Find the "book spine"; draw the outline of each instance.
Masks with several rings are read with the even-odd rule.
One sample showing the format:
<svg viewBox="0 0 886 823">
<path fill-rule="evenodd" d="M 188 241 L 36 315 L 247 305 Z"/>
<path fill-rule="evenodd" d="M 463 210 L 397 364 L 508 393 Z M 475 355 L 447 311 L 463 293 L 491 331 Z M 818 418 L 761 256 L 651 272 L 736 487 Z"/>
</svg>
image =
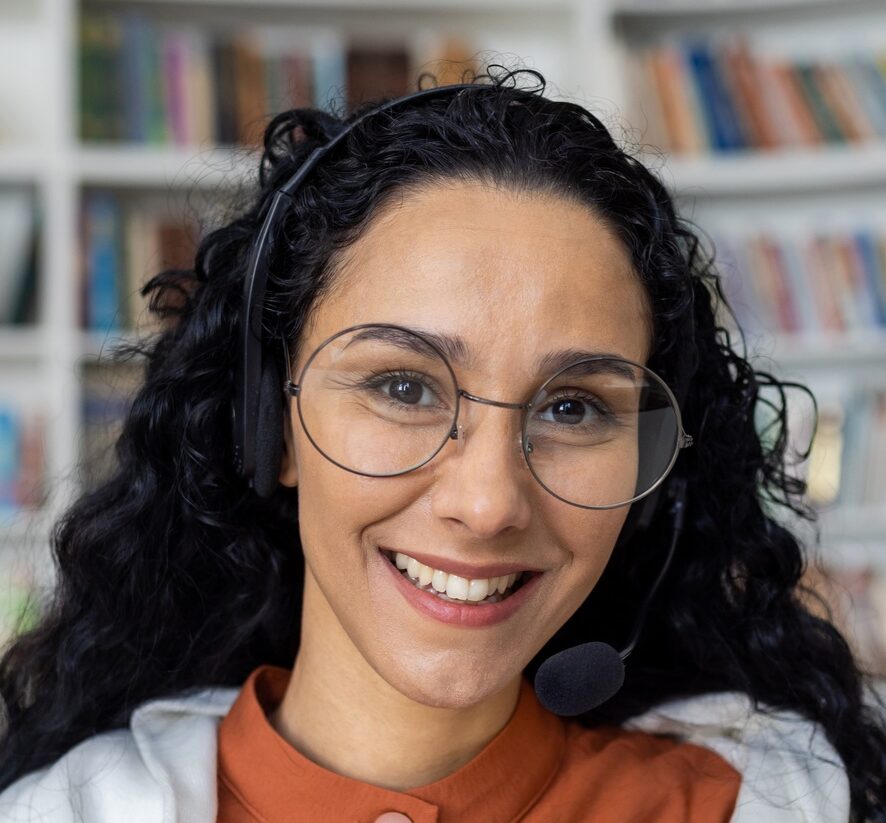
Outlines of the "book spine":
<svg viewBox="0 0 886 823">
<path fill-rule="evenodd" d="M 119 208 L 115 197 L 107 193 L 94 193 L 87 198 L 86 211 L 86 237 L 88 285 L 87 327 L 92 330 L 107 331 L 118 327 L 119 224 Z"/>
<path fill-rule="evenodd" d="M 16 482 L 19 469 L 20 458 L 19 445 L 19 426 L 18 417 L 11 408 L 0 407 L 0 514 L 13 514 L 19 506 L 16 495 Z"/>
<path fill-rule="evenodd" d="M 802 89 L 790 64 L 782 60 L 770 62 L 770 72 L 773 80 L 779 90 L 781 99 L 786 103 L 786 109 L 791 117 L 786 121 L 792 124 L 791 131 L 797 141 L 791 145 L 818 146 L 824 142 L 822 134 L 810 110 Z"/>
<path fill-rule="evenodd" d="M 343 98 L 347 99 L 346 62 L 344 50 L 336 39 L 318 38 L 312 51 L 312 76 L 314 84 L 312 97 L 316 106 L 327 109 L 333 106 Z"/>
<path fill-rule="evenodd" d="M 125 140 L 142 143 L 148 139 L 147 120 L 148 106 L 147 102 L 146 69 L 144 65 L 144 47 L 142 41 L 145 35 L 145 27 L 143 18 L 133 11 L 124 16 L 122 26 L 123 30 L 122 69 L 124 135 Z"/>
<path fill-rule="evenodd" d="M 873 85 L 869 71 L 870 61 L 860 55 L 851 55 L 845 63 L 844 67 L 850 83 L 857 95 L 860 108 L 869 119 L 876 134 L 877 138 L 886 138 L 886 90 L 881 94 L 878 88 Z"/>
<path fill-rule="evenodd" d="M 841 130 L 837 121 L 827 104 L 816 80 L 815 65 L 810 63 L 802 62 L 794 65 L 793 71 L 798 86 L 804 94 L 804 98 L 820 133 L 826 142 L 833 143 L 845 142 L 845 136 Z"/>
<path fill-rule="evenodd" d="M 702 41 L 690 41 L 687 46 L 688 59 L 696 80 L 704 116 L 713 137 L 713 149 L 720 151 L 727 151 L 742 147 L 742 137 L 737 131 L 729 101 L 718 73 L 718 69 L 710 45 Z"/>
<path fill-rule="evenodd" d="M 869 297 L 874 323 L 886 329 L 886 273 L 883 272 L 877 251 L 876 243 L 871 232 L 858 230 L 853 235 L 853 239 Z"/>
</svg>

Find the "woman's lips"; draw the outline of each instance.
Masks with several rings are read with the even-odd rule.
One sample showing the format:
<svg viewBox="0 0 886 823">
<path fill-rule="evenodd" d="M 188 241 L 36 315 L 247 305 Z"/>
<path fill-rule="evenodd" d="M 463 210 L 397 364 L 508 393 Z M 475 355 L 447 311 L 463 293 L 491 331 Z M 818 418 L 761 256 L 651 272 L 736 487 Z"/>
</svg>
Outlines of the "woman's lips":
<svg viewBox="0 0 886 823">
<path fill-rule="evenodd" d="M 497 603 L 483 603 L 467 605 L 446 601 L 429 592 L 419 589 L 409 580 L 379 551 L 377 555 L 385 568 L 393 585 L 419 613 L 445 623 L 467 627 L 483 627 L 495 624 L 505 620 L 517 611 L 532 595 L 543 574 L 527 572 L 522 585 L 504 599 Z"/>
</svg>

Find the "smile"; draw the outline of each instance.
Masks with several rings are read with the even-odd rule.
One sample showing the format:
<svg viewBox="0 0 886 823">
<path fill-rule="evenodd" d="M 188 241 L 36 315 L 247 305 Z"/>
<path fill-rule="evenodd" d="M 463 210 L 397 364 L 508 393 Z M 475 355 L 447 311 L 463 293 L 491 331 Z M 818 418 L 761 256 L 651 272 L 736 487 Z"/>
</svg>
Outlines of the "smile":
<svg viewBox="0 0 886 823">
<path fill-rule="evenodd" d="M 474 604 L 488 604 L 497 603 L 507 598 L 521 586 L 527 573 L 522 571 L 488 578 L 468 578 L 433 568 L 402 552 L 394 552 L 390 550 L 382 550 L 382 554 L 418 589 L 435 595 L 443 600 Z"/>
</svg>

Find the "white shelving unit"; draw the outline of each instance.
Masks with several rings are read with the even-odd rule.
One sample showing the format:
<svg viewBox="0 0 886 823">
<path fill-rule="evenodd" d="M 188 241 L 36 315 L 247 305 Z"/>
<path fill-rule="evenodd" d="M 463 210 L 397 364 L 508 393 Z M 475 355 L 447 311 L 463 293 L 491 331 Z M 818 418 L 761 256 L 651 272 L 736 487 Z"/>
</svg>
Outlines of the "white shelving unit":
<svg viewBox="0 0 886 823">
<path fill-rule="evenodd" d="M 1 529 L 0 552 L 28 551 L 41 558 L 48 527 L 79 491 L 70 473 L 78 458 L 81 362 L 102 344 L 78 328 L 75 267 L 79 199 L 84 187 L 107 187 L 127 192 L 217 190 L 253 176 L 256 160 L 245 152 L 202 147 L 166 149 L 111 145 L 85 146 L 77 141 L 77 19 L 82 8 L 138 8 L 159 18 L 221 23 L 253 22 L 334 25 L 349 35 L 420 38 L 437 29 L 469 32 L 483 61 L 538 68 L 550 83 L 548 95 L 585 103 L 620 137 L 627 126 L 630 137 L 644 139 L 638 124 L 629 124 L 625 61 L 633 43 L 656 33 L 694 28 L 707 32 L 743 27 L 766 43 L 783 38 L 796 49 L 830 49 L 841 31 L 865 44 L 886 31 L 886 9 L 880 3 L 832 0 L 719 0 L 548 0 L 222 0 L 4 0 L 0 7 L 0 186 L 27 184 L 36 191 L 43 217 L 39 326 L 33 329 L 0 329 L 0 391 L 43 406 L 47 415 L 47 471 L 52 494 L 45 511 L 33 521 L 25 514 Z M 721 158 L 650 160 L 697 223 L 764 211 L 779 220 L 787 208 L 796 216 L 826 214 L 864 203 L 886 215 L 886 144 L 862 148 L 786 151 Z M 794 376 L 807 378 L 812 387 L 836 371 L 842 376 L 880 371 L 886 386 L 886 336 L 865 335 L 831 340 L 772 338 L 753 340 L 754 350 Z M 871 560 L 886 570 L 886 521 L 875 512 L 837 512 L 824 521 L 825 539 L 850 549 L 837 555 Z M 37 564 L 43 573 L 50 565 L 40 560 Z"/>
<path fill-rule="evenodd" d="M 756 226 L 776 232 L 804 227 L 848 229 L 873 222 L 886 227 L 886 144 L 870 143 L 853 145 L 827 145 L 820 148 L 786 148 L 770 151 L 669 158 L 661 172 L 663 180 L 678 192 L 683 212 L 704 229 Z M 842 57 L 849 53 L 886 52 L 886 6 L 865 0 L 776 0 L 769 2 L 682 0 L 622 0 L 614 10 L 614 28 L 621 58 L 640 45 L 692 34 L 713 37 L 746 34 L 757 54 L 787 56 L 797 59 Z M 760 368 L 809 385 L 821 400 L 858 388 L 886 389 L 886 334 L 883 329 L 842 335 L 815 335 L 748 334 L 749 351 Z M 871 565 L 886 573 L 886 518 L 882 506 L 826 506 L 821 515 L 822 556 L 836 565 L 854 566 Z"/>
</svg>

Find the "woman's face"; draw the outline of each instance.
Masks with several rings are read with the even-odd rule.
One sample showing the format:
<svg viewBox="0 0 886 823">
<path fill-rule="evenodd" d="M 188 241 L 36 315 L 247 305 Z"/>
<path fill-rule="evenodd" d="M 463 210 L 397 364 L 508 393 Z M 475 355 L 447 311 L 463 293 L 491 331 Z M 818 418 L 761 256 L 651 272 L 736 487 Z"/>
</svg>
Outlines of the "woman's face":
<svg viewBox="0 0 886 823">
<path fill-rule="evenodd" d="M 306 562 L 304 632 L 317 633 L 331 654 L 344 655 L 359 669 L 366 665 L 401 694 L 424 705 L 455 708 L 473 705 L 508 685 L 589 594 L 605 567 L 629 509 L 589 510 L 570 505 L 549 494 L 532 476 L 519 449 L 520 411 L 462 400 L 458 418 L 468 432 L 461 452 L 452 440 L 425 466 L 404 475 L 376 478 L 352 474 L 329 461 L 312 446 L 302 427 L 292 398 L 280 482 L 299 488 L 300 535 Z M 473 183 L 457 182 L 414 192 L 377 216 L 364 236 L 344 252 L 335 289 L 318 305 L 292 368 L 294 377 L 318 344 L 342 328 L 363 323 L 389 323 L 460 337 L 476 361 L 468 368 L 452 363 L 459 386 L 474 395 L 509 402 L 526 402 L 541 382 L 536 364 L 550 351 L 573 348 L 612 353 L 645 364 L 651 337 L 647 298 L 618 239 L 588 209 L 565 200 L 533 194 L 515 195 Z M 539 572 L 515 611 L 492 625 L 463 625 L 438 619 L 416 605 L 405 593 L 385 549 L 434 558 L 440 566 L 460 564 L 470 569 L 502 563 Z"/>
</svg>

